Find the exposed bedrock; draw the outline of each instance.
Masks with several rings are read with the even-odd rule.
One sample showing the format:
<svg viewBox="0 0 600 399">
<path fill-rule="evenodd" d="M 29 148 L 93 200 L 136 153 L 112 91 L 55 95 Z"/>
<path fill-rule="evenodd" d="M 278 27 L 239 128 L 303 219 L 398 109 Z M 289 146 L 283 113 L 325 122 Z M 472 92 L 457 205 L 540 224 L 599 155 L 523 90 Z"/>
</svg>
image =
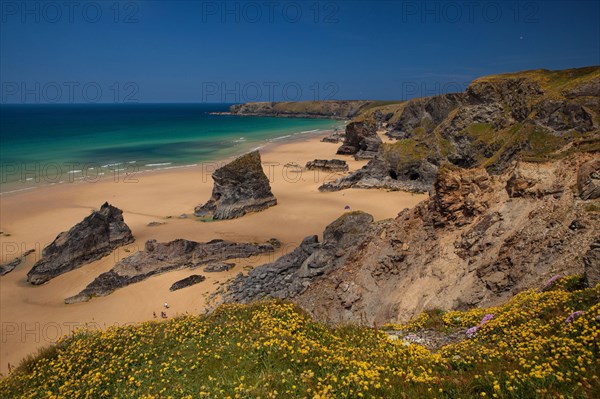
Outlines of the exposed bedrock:
<svg viewBox="0 0 600 399">
<path fill-rule="evenodd" d="M 204 276 L 195 274 L 187 277 L 183 279 L 179 280 L 172 284 L 172 285 L 169 290 L 174 291 L 194 285 L 202 282 L 206 279 Z"/>
<path fill-rule="evenodd" d="M 306 163 L 305 167 L 309 170 L 320 170 L 328 172 L 339 172 L 348 171 L 349 168 L 346 161 L 337 159 L 326 160 L 320 159 L 315 159 L 314 161 L 310 161 Z"/>
<path fill-rule="evenodd" d="M 274 246 L 269 243 L 260 244 L 248 243 L 237 243 L 221 240 L 214 240 L 202 243 L 180 239 L 165 243 L 159 243 L 154 240 L 146 241 L 145 250 L 123 259 L 110 270 L 100 275 L 78 294 L 65 300 L 66 304 L 86 301 L 95 296 L 105 296 L 122 287 L 142 281 L 154 275 L 178 269 L 189 268 L 193 269 L 203 265 L 235 258 L 245 258 L 274 251 Z"/>
<path fill-rule="evenodd" d="M 233 282 L 228 286 L 223 298 L 226 302 L 247 302 L 265 297 L 282 298 L 293 298 L 303 291 L 314 280 L 343 264 L 347 257 L 349 249 L 353 248 L 365 238 L 368 233 L 368 228 L 373 221 L 373 217 L 366 213 L 357 211 L 345 214 L 327 226 L 323 234 L 323 242 L 319 244 L 317 236 L 306 237 L 298 247 L 291 252 L 279 258 L 274 262 L 257 267 L 251 271 L 247 275 L 239 274 Z"/>
<path fill-rule="evenodd" d="M 268 178 L 262 168 L 260 154 L 257 149 L 240 157 L 218 169 L 213 174 L 214 185 L 211 197 L 204 205 L 195 208 L 195 215 L 197 216 L 215 219 L 231 219 L 241 217 L 248 213 L 261 211 L 277 204 L 277 200 L 272 193 Z"/>
<path fill-rule="evenodd" d="M 577 183 L 580 197 L 584 200 L 600 198 L 600 157 L 591 161 L 585 163 L 580 167 L 577 178 Z"/>
<path fill-rule="evenodd" d="M 124 221 L 121 210 L 105 202 L 98 211 L 94 211 L 82 221 L 73 227 L 69 231 L 60 233 L 53 242 L 43 249 L 41 258 L 32 268 L 27 275 L 28 282 L 37 285 L 46 282 L 55 277 L 108 255 L 116 248 L 134 241 L 132 232 Z"/>
<path fill-rule="evenodd" d="M 2 276 L 12 271 L 18 266 L 22 263 L 25 258 L 36 250 L 32 249 L 31 249 L 24 252 L 19 256 L 10 261 L 6 262 L 7 263 L 0 264 L 0 276 Z"/>
<path fill-rule="evenodd" d="M 432 188 L 438 168 L 446 162 L 464 168 L 485 167 L 490 174 L 501 174 L 517 160 L 540 161 L 568 156 L 574 152 L 597 152 L 600 141 L 600 132 L 598 124 L 600 120 L 599 67 L 591 67 L 561 71 L 528 71 L 521 73 L 483 77 L 472 82 L 465 92 L 414 99 L 399 104 L 382 106 L 385 116 L 376 109 L 363 116 L 361 122 L 378 124 L 387 130 L 387 135 L 398 141 L 383 144 L 373 160 L 361 170 L 323 186 L 321 190 L 330 191 L 353 187 L 366 188 L 414 189 L 425 192 Z"/>
<path fill-rule="evenodd" d="M 412 209 L 401 212 L 396 219 L 377 222 L 363 228 L 369 232 L 359 244 L 347 249 L 344 262 L 328 273 L 310 282 L 309 286 L 293 300 L 320 319 L 336 322 L 350 321 L 379 324 L 391 321 L 404 321 L 426 309 L 438 308 L 447 309 L 494 305 L 523 290 L 542 287 L 553 275 L 585 274 L 591 285 L 598 280 L 598 232 L 600 228 L 600 215 L 591 205 L 593 200 L 581 200 L 576 182 L 581 167 L 594 159 L 592 154 L 578 154 L 572 157 L 545 163 L 518 162 L 513 168 L 499 175 L 489 175 L 484 168 L 465 169 L 445 166 L 440 169 L 431 197 Z"/>
<path fill-rule="evenodd" d="M 354 155 L 355 159 L 372 159 L 378 152 L 382 143 L 381 139 L 377 134 L 377 125 L 371 122 L 352 122 L 346 126 L 344 141 L 342 145 L 337 149 L 337 154 L 344 155 Z"/>
</svg>

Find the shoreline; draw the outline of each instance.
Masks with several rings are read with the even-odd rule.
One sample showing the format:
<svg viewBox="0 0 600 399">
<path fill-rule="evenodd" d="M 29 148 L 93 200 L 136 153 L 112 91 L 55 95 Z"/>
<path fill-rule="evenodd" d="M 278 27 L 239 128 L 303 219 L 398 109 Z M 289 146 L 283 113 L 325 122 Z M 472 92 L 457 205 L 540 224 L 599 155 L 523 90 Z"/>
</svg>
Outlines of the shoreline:
<svg viewBox="0 0 600 399">
<path fill-rule="evenodd" d="M 322 182 L 342 175 L 285 167 L 290 164 L 304 165 L 308 160 L 339 158 L 347 161 L 351 171 L 361 168 L 367 161 L 355 161 L 352 157 L 335 155 L 338 144 L 320 142 L 326 132 L 308 135 L 296 135 L 293 139 L 266 143 L 261 150 L 262 163 L 279 204 L 261 212 L 249 214 L 237 219 L 205 223 L 192 216 L 194 207 L 209 199 L 213 185 L 211 172 L 229 159 L 224 159 L 194 167 L 152 171 L 140 174 L 136 182 L 104 180 L 90 184 L 59 184 L 0 196 L 1 262 L 9 261 L 29 249 L 37 250 L 11 272 L 0 278 L 0 324 L 2 328 L 2 342 L 0 352 L 0 373 L 6 375 L 8 363 L 15 366 L 26 356 L 68 334 L 73 326 L 83 327 L 88 326 L 104 327 L 153 320 L 152 312 L 160 313 L 164 301 L 169 303 L 168 318 L 189 313 L 203 313 L 208 295 L 239 273 L 245 273 L 255 266 L 267 263 L 292 250 L 308 235 L 321 235 L 325 227 L 345 212 L 359 210 L 371 213 L 376 220 L 394 217 L 404 208 L 412 207 L 428 196 L 398 191 L 352 189 L 329 193 L 318 192 L 318 187 Z M 94 298 L 88 302 L 66 305 L 64 299 L 79 292 L 98 275 L 111 269 L 117 261 L 142 249 L 146 240 L 170 241 L 179 238 L 205 242 L 217 238 L 241 242 L 264 242 L 271 238 L 278 238 L 284 244 L 276 253 L 232 261 L 237 265 L 229 272 L 205 273 L 201 270 L 182 269 L 160 274 L 118 290 L 108 296 Z M 136 238 L 134 243 L 116 250 L 110 255 L 55 278 L 42 286 L 32 286 L 26 282 L 26 274 L 39 257 L 42 249 L 61 232 L 69 229 L 106 201 L 123 210 L 125 220 Z M 170 293 L 169 288 L 173 282 L 196 273 L 204 274 L 205 282 Z M 161 222 L 158 226 L 148 226 L 152 222 Z"/>
<path fill-rule="evenodd" d="M 86 176 L 74 178 L 74 173 L 67 172 L 68 177 L 67 181 L 63 180 L 56 182 L 50 182 L 35 184 L 25 187 L 20 187 L 26 183 L 22 179 L 11 182 L 2 183 L 3 187 L 16 188 L 8 191 L 0 191 L 0 198 L 7 197 L 21 192 L 56 186 L 73 184 L 88 183 L 99 183 L 111 179 L 127 179 L 136 175 L 197 167 L 203 164 L 212 164 L 216 163 L 223 164 L 232 160 L 244 154 L 259 149 L 262 153 L 262 150 L 271 146 L 281 144 L 291 143 L 313 137 L 317 137 L 321 138 L 332 133 L 333 129 L 317 129 L 309 131 L 302 131 L 285 135 L 285 136 L 262 140 L 256 143 L 252 143 L 239 151 L 225 157 L 218 156 L 213 159 L 204 160 L 191 164 L 175 164 L 171 162 L 160 164 L 148 164 L 143 166 L 166 166 L 157 168 L 150 169 L 134 170 L 138 165 L 133 162 L 97 166 L 91 163 L 96 169 L 102 168 L 108 172 L 102 172 L 102 176 L 90 177 Z M 126 168 L 112 169 L 111 166 L 126 166 L 132 164 L 133 170 L 128 172 Z M 37 176 L 36 180 L 44 180 L 41 176 Z M 77 170 L 73 172 L 82 172 L 82 170 Z M 25 181 L 33 180 L 33 178 L 29 178 Z M 65 174 L 61 172 L 61 176 Z"/>
</svg>

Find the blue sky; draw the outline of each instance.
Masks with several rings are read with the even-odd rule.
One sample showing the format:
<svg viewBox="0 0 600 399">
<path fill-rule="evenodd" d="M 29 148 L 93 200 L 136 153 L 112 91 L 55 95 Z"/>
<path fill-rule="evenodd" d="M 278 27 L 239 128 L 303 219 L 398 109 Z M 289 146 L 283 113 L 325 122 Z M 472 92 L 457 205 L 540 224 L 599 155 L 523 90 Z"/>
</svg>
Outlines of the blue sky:
<svg viewBox="0 0 600 399">
<path fill-rule="evenodd" d="M 2 86 L 2 102 L 227 102 L 329 99 L 403 99 L 461 90 L 477 76 L 536 68 L 559 69 L 600 64 L 600 1 L 590 1 L 253 1 L 30 1 L 26 2 L 2 0 L 0 4 L 0 75 Z"/>
</svg>

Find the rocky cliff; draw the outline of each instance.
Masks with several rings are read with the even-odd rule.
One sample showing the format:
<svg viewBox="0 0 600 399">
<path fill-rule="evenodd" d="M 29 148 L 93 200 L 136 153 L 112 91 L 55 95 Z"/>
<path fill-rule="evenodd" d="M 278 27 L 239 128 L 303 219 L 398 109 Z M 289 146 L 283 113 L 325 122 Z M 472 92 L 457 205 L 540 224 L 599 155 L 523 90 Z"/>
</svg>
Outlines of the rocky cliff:
<svg viewBox="0 0 600 399">
<path fill-rule="evenodd" d="M 375 158 L 361 170 L 323 187 L 323 192 L 353 187 L 378 187 L 426 191 L 432 187 L 439 166 L 446 162 L 465 168 L 483 167 L 491 174 L 501 173 L 516 159 L 539 161 L 567 156 L 576 150 L 600 150 L 600 66 L 559 71 L 540 70 L 485 77 L 475 80 L 464 93 L 449 94 L 411 100 L 403 103 L 370 108 L 356 119 L 376 123 L 396 142 L 384 144 Z"/>
<path fill-rule="evenodd" d="M 361 112 L 369 107 L 380 103 L 376 101 L 350 100 L 345 101 L 341 100 L 337 101 L 313 101 L 291 102 L 260 102 L 240 104 L 234 105 L 230 107 L 230 113 L 237 115 L 260 116 L 293 117 L 319 118 L 338 119 L 344 120 L 353 118 Z"/>
<path fill-rule="evenodd" d="M 277 204 L 277 200 L 272 193 L 268 178 L 263 171 L 259 151 L 257 150 L 240 157 L 215 171 L 212 176 L 214 183 L 212 195 L 208 202 L 195 208 L 195 215 L 215 219 L 230 219 L 240 217 L 247 213 L 260 211 Z"/>
<path fill-rule="evenodd" d="M 401 212 L 397 218 L 369 225 L 368 239 L 350 251 L 343 265 L 310 285 L 295 301 L 320 318 L 332 321 L 354 321 L 380 324 L 389 321 L 404 321 L 422 310 L 436 308 L 449 309 L 496 304 L 523 290 L 541 286 L 554 275 L 585 274 L 591 282 L 596 281 L 600 267 L 597 242 L 600 237 L 600 217 L 597 200 L 589 199 L 587 194 L 591 181 L 583 188 L 577 186 L 577 176 L 581 171 L 588 172 L 592 166 L 599 172 L 597 161 L 592 154 L 581 154 L 564 159 L 543 163 L 519 162 L 498 175 L 491 175 L 483 168 L 464 169 L 450 166 L 440 168 L 431 198 L 413 209 Z"/>
<path fill-rule="evenodd" d="M 110 254 L 117 247 L 133 242 L 134 238 L 129 227 L 125 224 L 121 210 L 105 202 L 98 211 L 94 211 L 82 221 L 66 232 L 60 233 L 55 240 L 42 250 L 42 257 L 32 268 L 27 275 L 27 280 L 32 284 L 41 284 L 55 277 Z"/>
<path fill-rule="evenodd" d="M 523 290 L 544 285 L 545 281 L 556 275 L 585 274 L 590 282 L 598 280 L 599 260 L 600 218 L 598 200 L 588 196 L 595 183 L 593 176 L 600 172 L 596 156 L 592 154 L 577 154 L 567 158 L 542 163 L 518 162 L 505 169 L 501 174 L 491 175 L 482 167 L 466 169 L 449 164 L 439 169 L 431 197 L 413 209 L 402 211 L 396 219 L 373 222 L 371 216 L 360 212 L 346 214 L 326 228 L 322 245 L 310 236 L 294 251 L 273 263 L 255 268 L 248 276 L 238 276 L 224 296 L 229 300 L 244 302 L 266 296 L 291 299 L 320 319 L 332 322 L 349 321 L 380 325 L 392 321 L 404 321 L 423 310 L 435 308 L 456 309 L 496 304 Z"/>
<path fill-rule="evenodd" d="M 369 226 L 373 221 L 373 217 L 363 212 L 358 211 L 345 214 L 327 226 L 323 234 L 323 242 L 319 244 L 317 236 L 306 237 L 298 247 L 291 252 L 281 257 L 274 262 L 255 268 L 246 275 L 239 274 L 229 286 L 222 299 L 227 302 L 248 302 L 267 297 L 286 299 L 294 298 L 305 289 L 313 281 L 317 280 L 321 276 L 337 268 L 347 260 L 348 252 L 366 238 L 364 226 Z"/>
</svg>

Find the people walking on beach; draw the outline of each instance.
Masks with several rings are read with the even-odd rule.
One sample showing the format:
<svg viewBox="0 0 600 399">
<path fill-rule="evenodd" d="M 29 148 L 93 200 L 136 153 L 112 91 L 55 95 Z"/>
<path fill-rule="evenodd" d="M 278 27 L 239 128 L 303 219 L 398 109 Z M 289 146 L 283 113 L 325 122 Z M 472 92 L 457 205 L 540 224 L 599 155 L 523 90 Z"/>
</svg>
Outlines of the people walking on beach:
<svg viewBox="0 0 600 399">
<path fill-rule="evenodd" d="M 167 317 L 166 313 L 164 311 L 162 312 L 161 313 L 161 317 L 164 319 L 168 318 Z"/>
<path fill-rule="evenodd" d="M 157 318 L 157 316 L 156 312 L 153 312 L 153 318 Z"/>
<path fill-rule="evenodd" d="M 167 302 L 165 302 L 164 305 L 165 309 L 169 309 L 169 306 Z"/>
</svg>

